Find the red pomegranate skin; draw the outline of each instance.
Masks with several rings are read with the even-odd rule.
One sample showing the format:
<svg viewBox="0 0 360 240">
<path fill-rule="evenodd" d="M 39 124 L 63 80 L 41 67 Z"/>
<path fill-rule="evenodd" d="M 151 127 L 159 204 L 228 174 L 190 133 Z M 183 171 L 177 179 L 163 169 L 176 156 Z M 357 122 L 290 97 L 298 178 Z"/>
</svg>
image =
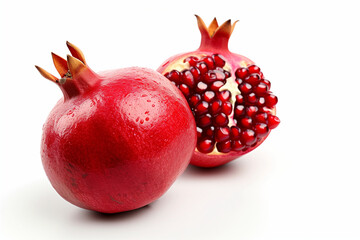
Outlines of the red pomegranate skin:
<svg viewBox="0 0 360 240">
<path fill-rule="evenodd" d="M 73 96 L 65 101 L 61 99 L 51 112 L 43 128 L 41 147 L 42 162 L 46 173 L 53 187 L 64 199 L 79 207 L 105 213 L 113 213 L 127 211 L 142 207 L 156 200 L 166 192 L 175 180 L 187 167 L 196 144 L 196 129 L 192 114 L 185 99 L 176 87 L 160 74 L 150 69 L 134 67 L 99 73 L 99 80 L 89 89 L 83 93 Z"/>
</svg>

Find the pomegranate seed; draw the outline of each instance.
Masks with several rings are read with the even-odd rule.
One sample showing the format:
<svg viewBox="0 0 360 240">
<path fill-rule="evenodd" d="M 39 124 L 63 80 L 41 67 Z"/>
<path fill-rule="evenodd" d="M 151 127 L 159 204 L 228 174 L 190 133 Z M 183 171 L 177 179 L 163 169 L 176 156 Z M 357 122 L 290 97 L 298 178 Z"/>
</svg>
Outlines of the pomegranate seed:
<svg viewBox="0 0 360 240">
<path fill-rule="evenodd" d="M 198 81 L 200 79 L 201 75 L 200 70 L 198 68 L 194 67 L 190 67 L 190 69 L 189 69 L 193 76 L 196 81 Z"/>
<path fill-rule="evenodd" d="M 200 81 L 200 82 L 197 83 L 195 91 L 198 93 L 202 93 L 206 91 L 207 87 L 208 87 L 206 83 L 205 85 L 205 83 Z"/>
<path fill-rule="evenodd" d="M 260 97 L 257 102 L 257 105 L 262 106 L 265 104 L 265 98 L 264 97 Z"/>
<path fill-rule="evenodd" d="M 242 131 L 240 135 L 241 139 L 240 137 L 242 143 L 248 146 L 250 146 L 254 144 L 255 142 L 256 144 L 256 135 L 254 131 L 250 129 L 245 129 L 247 130 Z"/>
<path fill-rule="evenodd" d="M 240 137 L 240 133 L 241 131 L 239 127 L 235 126 L 231 126 L 230 131 L 230 136 L 232 140 L 238 140 Z"/>
<path fill-rule="evenodd" d="M 247 97 L 248 102 L 251 103 L 256 103 L 257 102 L 257 98 L 255 93 L 250 93 Z"/>
<path fill-rule="evenodd" d="M 214 142 L 212 140 L 208 139 L 203 139 L 198 142 L 197 147 L 198 151 L 204 153 L 209 153 L 213 151 L 214 147 Z"/>
<path fill-rule="evenodd" d="M 253 118 L 246 116 L 242 118 L 241 118 L 239 123 L 240 123 L 241 126 L 245 128 L 251 128 L 252 124 L 252 119 Z"/>
<path fill-rule="evenodd" d="M 222 127 L 218 128 L 215 132 L 215 139 L 218 143 L 219 142 L 225 141 L 230 139 L 230 131 L 229 127 Z"/>
<path fill-rule="evenodd" d="M 220 113 L 221 109 L 222 103 L 220 100 L 216 100 L 210 104 L 210 110 L 209 108 L 210 113 L 214 115 Z"/>
<path fill-rule="evenodd" d="M 245 107 L 242 105 L 237 105 L 235 108 L 234 113 L 236 117 L 238 117 L 242 116 L 245 112 Z"/>
<path fill-rule="evenodd" d="M 261 82 L 266 84 L 268 86 L 268 90 L 270 90 L 271 86 L 271 82 L 269 80 L 265 79 L 264 79 L 262 80 L 261 81 Z"/>
<path fill-rule="evenodd" d="M 230 77 L 231 77 L 231 73 L 227 71 L 224 71 L 224 72 L 226 79 Z"/>
<path fill-rule="evenodd" d="M 243 83 L 239 85 L 238 88 L 241 92 L 243 94 L 249 94 L 251 92 L 252 86 L 248 83 Z"/>
<path fill-rule="evenodd" d="M 198 62 L 196 65 L 196 66 L 199 70 L 202 75 L 204 75 L 208 70 L 208 69 L 207 65 L 203 62 Z"/>
<path fill-rule="evenodd" d="M 191 56 L 185 59 L 184 60 L 184 64 L 185 62 L 189 63 L 190 66 L 195 66 L 198 60 L 198 58 L 193 56 Z"/>
<path fill-rule="evenodd" d="M 224 90 L 218 93 L 218 99 L 223 102 L 228 101 L 231 97 L 231 92 L 228 90 Z"/>
<path fill-rule="evenodd" d="M 216 74 L 212 71 L 207 71 L 209 72 L 205 73 L 204 78 L 203 80 L 207 83 L 209 84 L 217 80 Z"/>
<path fill-rule="evenodd" d="M 269 129 L 267 125 L 263 123 L 256 123 L 253 130 L 254 130 L 257 136 L 261 138 L 262 137 L 266 136 L 269 131 Z"/>
<path fill-rule="evenodd" d="M 220 142 L 219 141 L 216 145 L 218 151 L 223 153 L 227 153 L 231 151 L 231 143 L 228 139 L 228 141 Z"/>
<path fill-rule="evenodd" d="M 259 123 L 266 123 L 267 121 L 268 114 L 266 113 L 259 113 L 254 116 L 254 120 Z"/>
<path fill-rule="evenodd" d="M 199 116 L 208 112 L 209 104 L 209 103 L 205 101 L 201 101 L 196 107 L 195 109 L 195 113 Z"/>
<path fill-rule="evenodd" d="M 260 68 L 258 66 L 254 65 L 250 65 L 249 67 L 248 65 L 248 69 L 250 74 L 255 73 L 260 73 Z"/>
<path fill-rule="evenodd" d="M 204 135 L 208 137 L 209 138 L 213 139 L 214 138 L 215 128 L 214 126 L 211 126 L 207 128 L 204 130 Z"/>
<path fill-rule="evenodd" d="M 236 151 L 240 151 L 244 149 L 245 147 L 246 146 L 242 144 L 240 140 L 233 140 L 231 146 L 232 150 Z"/>
<path fill-rule="evenodd" d="M 246 115 L 250 117 L 253 117 L 258 111 L 258 107 L 254 106 L 250 106 L 246 108 Z"/>
<path fill-rule="evenodd" d="M 171 71 L 165 75 L 169 80 L 175 82 L 175 84 L 179 84 L 180 82 L 180 76 L 181 76 L 180 72 L 176 70 L 173 70 Z"/>
<path fill-rule="evenodd" d="M 244 102 L 244 99 L 242 95 L 240 94 L 238 95 L 236 95 L 236 103 L 241 104 Z"/>
<path fill-rule="evenodd" d="M 228 120 L 227 116 L 223 113 L 219 113 L 221 114 L 216 115 L 214 119 L 214 123 L 216 126 L 223 127 L 227 125 L 228 124 Z"/>
<path fill-rule="evenodd" d="M 210 87 L 210 89 L 216 92 L 217 91 L 222 87 L 225 83 L 221 81 L 215 81 L 215 83 L 214 81 Z"/>
<path fill-rule="evenodd" d="M 225 75 L 223 72 L 216 70 L 210 70 L 206 73 L 205 73 L 204 77 L 204 81 L 207 83 L 211 83 L 217 81 L 224 81 L 226 76 Z"/>
<path fill-rule="evenodd" d="M 216 75 L 216 79 L 219 81 L 224 81 L 226 80 L 226 76 L 224 72 L 219 70 L 213 70 L 213 71 Z"/>
<path fill-rule="evenodd" d="M 215 65 L 214 61 L 211 57 L 207 56 L 208 57 L 205 57 L 201 60 L 207 65 L 208 69 L 215 69 Z"/>
<path fill-rule="evenodd" d="M 243 80 L 239 78 L 237 78 L 236 77 L 235 82 L 239 85 L 243 83 Z"/>
<path fill-rule="evenodd" d="M 206 91 L 203 95 L 203 100 L 207 102 L 211 102 L 215 97 L 215 93 L 212 91 Z"/>
<path fill-rule="evenodd" d="M 260 80 L 260 76 L 257 74 L 253 74 L 249 75 L 247 78 L 246 77 L 244 81 L 252 85 L 253 86 L 255 86 L 259 84 L 261 79 Z"/>
<path fill-rule="evenodd" d="M 260 112 L 262 112 L 270 114 L 272 113 L 272 109 L 265 106 L 264 106 L 260 108 Z"/>
<path fill-rule="evenodd" d="M 186 84 L 189 88 L 193 88 L 195 84 L 195 81 L 193 76 L 189 70 L 184 70 L 182 73 L 182 77 L 181 79 L 183 84 Z"/>
<path fill-rule="evenodd" d="M 187 99 L 190 95 L 190 90 L 188 86 L 184 84 L 180 84 L 179 87 L 180 90 Z"/>
<path fill-rule="evenodd" d="M 212 57 L 216 66 L 216 67 L 220 67 L 220 68 L 224 67 L 226 62 L 225 61 L 224 57 L 222 55 L 218 54 L 214 54 L 213 56 L 212 54 Z"/>
<path fill-rule="evenodd" d="M 268 88 L 269 90 L 268 85 L 264 84 L 266 83 L 261 82 L 254 88 L 253 92 L 257 95 L 259 96 L 265 94 L 268 90 Z"/>
<path fill-rule="evenodd" d="M 223 103 L 222 106 L 222 110 L 221 110 L 224 114 L 229 115 L 231 114 L 232 110 L 232 106 L 231 102 L 227 101 Z"/>
<path fill-rule="evenodd" d="M 235 71 L 235 75 L 237 78 L 244 79 L 249 75 L 249 70 L 246 68 L 239 68 Z"/>
<path fill-rule="evenodd" d="M 259 74 L 261 79 L 264 79 L 264 75 L 261 71 Z"/>
<path fill-rule="evenodd" d="M 273 129 L 275 128 L 279 125 L 280 121 L 280 119 L 276 116 L 269 114 L 268 119 L 268 125 L 269 129 Z"/>
<path fill-rule="evenodd" d="M 202 128 L 198 127 L 197 128 L 197 138 L 200 138 L 202 136 L 203 130 Z"/>
<path fill-rule="evenodd" d="M 210 114 L 206 114 L 201 116 L 198 118 L 198 123 L 197 125 L 202 128 L 210 126 L 212 122 L 212 121 L 211 117 L 212 118 Z"/>
<path fill-rule="evenodd" d="M 188 101 L 190 106 L 190 107 L 194 107 L 200 102 L 201 98 L 202 97 L 198 94 L 193 94 L 195 95 L 192 95 Z"/>
<path fill-rule="evenodd" d="M 235 117 L 233 120 L 233 121 L 236 126 L 238 122 L 238 121 Z"/>
<path fill-rule="evenodd" d="M 277 97 L 273 94 L 269 93 L 271 94 L 266 95 L 265 98 L 265 105 L 270 108 L 272 108 L 276 105 L 278 101 Z"/>
</svg>

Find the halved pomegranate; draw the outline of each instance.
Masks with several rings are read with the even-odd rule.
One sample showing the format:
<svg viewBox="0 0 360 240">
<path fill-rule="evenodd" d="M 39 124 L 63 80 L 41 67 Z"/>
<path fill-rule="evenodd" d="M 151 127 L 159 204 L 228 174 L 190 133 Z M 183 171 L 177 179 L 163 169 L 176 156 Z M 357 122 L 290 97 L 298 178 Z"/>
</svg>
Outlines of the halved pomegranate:
<svg viewBox="0 0 360 240">
<path fill-rule="evenodd" d="M 216 17 L 207 28 L 201 17 L 196 16 L 201 36 L 201 43 L 198 50 L 173 56 L 167 60 L 157 69 L 179 88 L 187 100 L 197 123 L 197 145 L 190 164 L 202 167 L 213 167 L 225 164 L 253 150 L 261 144 L 269 134 L 281 122 L 275 114 L 275 109 L 278 99 L 270 90 L 271 86 L 270 81 L 265 78 L 261 69 L 246 57 L 228 51 L 228 42 L 236 23 L 231 24 L 231 20 L 226 21 L 219 27 Z"/>
</svg>

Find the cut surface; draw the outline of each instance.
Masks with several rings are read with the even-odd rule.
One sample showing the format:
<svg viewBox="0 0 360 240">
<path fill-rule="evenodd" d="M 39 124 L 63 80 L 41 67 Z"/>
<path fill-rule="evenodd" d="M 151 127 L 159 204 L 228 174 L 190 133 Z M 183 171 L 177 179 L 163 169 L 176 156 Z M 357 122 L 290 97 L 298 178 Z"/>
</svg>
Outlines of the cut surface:
<svg viewBox="0 0 360 240">
<path fill-rule="evenodd" d="M 212 54 L 214 55 L 189 56 L 178 60 L 177 67 L 165 73 L 166 77 L 177 86 L 186 98 L 195 118 L 197 125 L 197 151 L 204 153 L 216 154 L 234 151 L 238 152 L 245 151 L 254 146 L 268 135 L 269 131 L 274 128 L 279 124 L 279 120 L 275 115 L 274 111 L 277 101 L 277 97 L 270 92 L 270 82 L 264 78 L 264 76 L 259 67 L 255 65 L 244 66 L 236 69 L 232 69 L 227 65 L 226 60 L 221 54 Z"/>
</svg>

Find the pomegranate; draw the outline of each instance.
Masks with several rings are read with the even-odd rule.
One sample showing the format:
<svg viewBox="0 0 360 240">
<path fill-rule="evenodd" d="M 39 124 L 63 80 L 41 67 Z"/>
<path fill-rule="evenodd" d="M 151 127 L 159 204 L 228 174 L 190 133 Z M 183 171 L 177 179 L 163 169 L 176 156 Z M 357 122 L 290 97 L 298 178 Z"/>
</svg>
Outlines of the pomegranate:
<svg viewBox="0 0 360 240">
<path fill-rule="evenodd" d="M 215 17 L 208 28 L 200 17 L 196 16 L 198 25 L 201 35 L 201 45 L 196 51 L 176 55 L 168 59 L 157 70 L 167 77 L 175 86 L 179 88 L 187 100 L 196 120 L 197 128 L 197 145 L 193 156 L 191 160 L 191 164 L 202 167 L 213 167 L 225 164 L 255 149 L 266 139 L 272 129 L 278 126 L 280 120 L 275 114 L 275 106 L 278 100 L 276 96 L 270 91 L 271 83 L 265 77 L 260 68 L 249 59 L 243 56 L 230 52 L 228 48 L 228 42 L 237 21 L 231 24 L 231 19 L 219 26 Z"/>
<path fill-rule="evenodd" d="M 148 204 L 162 196 L 175 180 L 186 168 L 196 145 L 196 125 L 186 100 L 178 89 L 163 76 L 155 71 L 149 69 L 134 67 L 96 73 L 89 68 L 85 61 L 83 53 L 71 43 L 66 43 L 73 56 L 68 55 L 66 60 L 53 53 L 52 55 L 55 66 L 61 77 L 57 78 L 36 65 L 36 67 L 43 76 L 57 84 L 63 92 L 63 98 L 55 106 L 44 125 L 41 146 L 42 162 L 46 173 L 53 187 L 64 199 L 79 207 L 106 213 L 115 213 L 139 208 Z"/>
</svg>

